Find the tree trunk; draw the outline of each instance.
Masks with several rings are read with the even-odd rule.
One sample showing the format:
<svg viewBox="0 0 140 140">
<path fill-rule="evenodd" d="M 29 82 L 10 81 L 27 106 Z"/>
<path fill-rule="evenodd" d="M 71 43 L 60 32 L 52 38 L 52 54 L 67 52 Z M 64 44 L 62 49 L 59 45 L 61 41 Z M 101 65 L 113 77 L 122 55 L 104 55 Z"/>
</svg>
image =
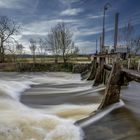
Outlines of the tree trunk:
<svg viewBox="0 0 140 140">
<path fill-rule="evenodd" d="M 55 55 L 55 64 L 59 63 L 58 62 L 58 57 L 59 56 Z"/>
<path fill-rule="evenodd" d="M 63 52 L 63 60 L 65 66 L 67 61 L 65 54 Z"/>
<path fill-rule="evenodd" d="M 0 52 L 0 63 L 4 63 L 5 59 L 4 58 L 4 47 L 2 38 L 1 37 L 1 41 Z"/>
<path fill-rule="evenodd" d="M 33 54 L 33 62 L 36 63 L 36 59 L 35 52 Z"/>
</svg>

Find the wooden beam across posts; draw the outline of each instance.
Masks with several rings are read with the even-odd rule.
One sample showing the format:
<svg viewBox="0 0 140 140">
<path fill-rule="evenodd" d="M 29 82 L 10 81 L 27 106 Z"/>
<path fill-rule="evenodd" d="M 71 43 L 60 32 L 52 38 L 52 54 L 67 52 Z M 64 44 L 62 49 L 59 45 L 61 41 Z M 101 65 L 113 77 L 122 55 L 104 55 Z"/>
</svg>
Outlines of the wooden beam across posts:
<svg viewBox="0 0 140 140">
<path fill-rule="evenodd" d="M 128 82 L 135 81 L 140 83 L 140 72 L 138 72 L 134 70 L 122 69 L 122 71 L 124 74 L 124 75 Z"/>
<path fill-rule="evenodd" d="M 120 70 L 122 70 L 122 66 L 120 62 L 118 61 L 114 63 L 111 71 L 109 79 L 107 85 L 105 92 L 105 94 L 101 103 L 99 107 L 99 109 L 103 109 L 105 107 L 114 103 L 119 102 L 120 98 L 120 94 L 121 86 L 123 83 L 123 72 Z"/>
<path fill-rule="evenodd" d="M 96 74 L 93 86 L 98 86 L 98 85 L 103 83 L 103 74 L 104 68 L 105 58 L 104 57 L 100 57 L 99 63 L 98 66 L 96 73 Z"/>
<path fill-rule="evenodd" d="M 94 57 L 94 60 L 92 62 L 92 66 L 91 71 L 88 78 L 86 79 L 89 80 L 94 80 L 96 74 L 97 66 L 97 57 Z"/>
<path fill-rule="evenodd" d="M 112 69 L 112 65 L 104 64 L 104 69 L 108 70 L 109 71 L 113 70 Z"/>
</svg>

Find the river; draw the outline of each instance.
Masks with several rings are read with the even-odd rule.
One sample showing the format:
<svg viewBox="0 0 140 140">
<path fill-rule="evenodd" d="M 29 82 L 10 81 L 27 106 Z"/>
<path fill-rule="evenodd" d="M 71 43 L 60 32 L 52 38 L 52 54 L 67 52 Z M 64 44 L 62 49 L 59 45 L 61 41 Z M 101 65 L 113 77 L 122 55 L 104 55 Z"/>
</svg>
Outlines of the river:
<svg viewBox="0 0 140 140">
<path fill-rule="evenodd" d="M 0 120 L 0 140 L 95 140 L 112 140 L 125 139 L 136 140 L 140 139 L 140 84 L 133 82 L 127 87 L 123 87 L 121 96 L 122 100 L 119 104 L 115 104 L 100 112 L 96 114 L 95 113 L 102 99 L 105 88 L 105 86 L 101 85 L 97 87 L 92 87 L 92 81 L 81 81 L 81 78 L 79 74 L 61 73 L 2 73 L 1 71 L 0 76 Z M 77 121 L 85 119 L 82 123 L 76 123 Z"/>
</svg>

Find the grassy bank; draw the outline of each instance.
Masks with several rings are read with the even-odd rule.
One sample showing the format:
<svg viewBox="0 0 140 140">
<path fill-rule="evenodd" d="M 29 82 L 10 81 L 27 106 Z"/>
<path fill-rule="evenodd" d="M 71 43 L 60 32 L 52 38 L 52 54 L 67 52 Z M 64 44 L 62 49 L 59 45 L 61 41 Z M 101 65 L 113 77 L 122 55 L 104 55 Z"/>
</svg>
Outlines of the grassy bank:
<svg viewBox="0 0 140 140">
<path fill-rule="evenodd" d="M 50 72 L 63 72 L 61 71 L 66 72 L 72 72 L 73 66 L 73 64 L 71 63 L 64 64 L 62 63 L 56 63 L 58 64 L 52 63 L 18 63 L 16 69 L 18 70 L 16 71 L 23 72 L 42 72 L 40 71 L 45 72 L 43 71 Z"/>
<path fill-rule="evenodd" d="M 65 72 L 82 73 L 86 71 L 86 70 L 91 68 L 91 64 L 89 63 L 65 63 L 67 64 L 61 63 L 54 63 L 51 62 L 47 63 L 6 63 L 0 64 L 0 71 L 3 72 Z"/>
<path fill-rule="evenodd" d="M 80 72 L 85 71 L 86 67 L 85 65 L 89 63 L 90 63 L 91 60 L 89 55 L 79 55 L 74 57 L 70 57 L 67 62 L 68 63 L 64 64 L 62 56 L 60 56 L 58 57 L 58 61 L 59 62 L 55 63 L 55 59 L 54 56 L 46 56 L 44 57 L 40 56 L 36 56 L 35 62 L 33 62 L 33 59 L 31 55 L 18 55 L 14 57 L 10 55 L 6 55 L 8 56 L 5 56 L 5 63 L 0 63 L 0 71 L 13 72 L 13 71 L 24 72 L 45 72 L 73 72 L 73 71 L 77 73 L 77 72 L 82 73 Z"/>
</svg>

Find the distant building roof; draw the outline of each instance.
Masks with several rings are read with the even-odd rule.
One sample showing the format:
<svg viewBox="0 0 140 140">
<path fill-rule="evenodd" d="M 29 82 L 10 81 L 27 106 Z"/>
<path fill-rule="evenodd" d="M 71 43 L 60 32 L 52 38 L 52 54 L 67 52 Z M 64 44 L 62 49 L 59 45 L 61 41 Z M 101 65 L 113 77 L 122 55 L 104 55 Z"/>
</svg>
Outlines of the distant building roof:
<svg viewBox="0 0 140 140">
<path fill-rule="evenodd" d="M 127 47 L 125 46 L 117 46 L 116 48 L 116 52 L 123 53 L 127 53 Z"/>
<path fill-rule="evenodd" d="M 105 47 L 105 51 L 108 50 L 106 51 L 111 52 L 112 46 L 103 46 Z"/>
</svg>

